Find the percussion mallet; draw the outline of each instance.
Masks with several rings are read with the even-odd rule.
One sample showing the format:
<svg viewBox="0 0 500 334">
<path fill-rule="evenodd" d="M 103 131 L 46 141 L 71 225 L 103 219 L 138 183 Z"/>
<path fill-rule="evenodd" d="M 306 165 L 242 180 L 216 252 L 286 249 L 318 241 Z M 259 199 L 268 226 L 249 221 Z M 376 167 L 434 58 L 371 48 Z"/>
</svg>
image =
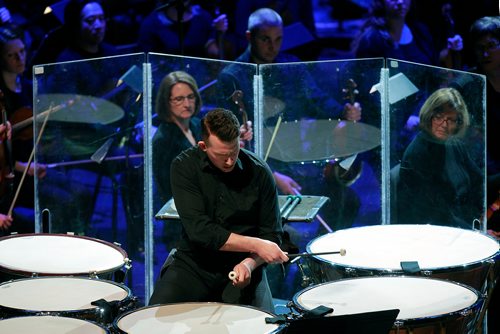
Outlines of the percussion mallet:
<svg viewBox="0 0 500 334">
<path fill-rule="evenodd" d="M 295 262 L 302 257 L 306 257 L 323 255 L 340 254 L 341 256 L 345 256 L 346 255 L 346 251 L 345 249 L 341 249 L 338 251 L 321 252 L 315 253 L 311 253 L 303 252 L 305 253 L 288 254 L 286 255 L 290 258 L 295 258 L 289 262 L 291 263 L 293 263 Z"/>
<path fill-rule="evenodd" d="M 301 201 L 302 199 L 300 195 L 296 195 L 294 196 L 290 195 L 289 198 L 293 200 L 286 210 L 282 215 L 282 218 L 285 222 L 287 220 L 291 213 L 295 208 Z"/>
<path fill-rule="evenodd" d="M 287 254 L 288 258 L 295 258 L 289 263 L 293 263 L 302 257 L 306 257 L 313 256 L 322 255 L 341 254 L 339 255 L 344 256 L 346 255 L 346 251 L 345 249 L 341 249 L 338 251 L 321 252 L 315 253 L 306 253 L 308 252 L 301 253 Z M 228 275 L 228 278 L 232 281 L 234 281 L 238 276 L 236 272 L 234 271 L 230 271 Z"/>
<path fill-rule="evenodd" d="M 235 281 L 233 280 L 237 279 L 238 276 L 236 272 L 234 271 L 230 271 L 228 275 L 228 277 L 231 281 Z"/>
</svg>

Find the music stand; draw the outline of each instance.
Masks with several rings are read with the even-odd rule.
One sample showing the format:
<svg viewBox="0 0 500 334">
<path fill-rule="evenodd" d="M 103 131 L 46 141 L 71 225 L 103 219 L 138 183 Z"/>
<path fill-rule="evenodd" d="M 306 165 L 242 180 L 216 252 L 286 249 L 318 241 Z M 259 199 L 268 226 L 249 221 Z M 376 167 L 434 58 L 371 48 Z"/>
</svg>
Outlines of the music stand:
<svg viewBox="0 0 500 334">
<path fill-rule="evenodd" d="M 300 204 L 293 208 L 293 210 L 287 214 L 285 221 L 290 222 L 311 222 L 323 205 L 329 201 L 329 197 L 319 196 L 301 196 Z M 180 219 L 172 197 L 158 212 L 155 216 L 156 219 L 164 220 L 173 219 Z M 288 196 L 280 195 L 278 197 L 279 206 L 281 210 L 284 210 L 289 203 L 287 202 Z"/>
<path fill-rule="evenodd" d="M 356 314 L 335 316 L 328 316 L 313 318 L 300 318 L 287 323 L 284 333 L 289 334 L 318 333 L 347 334 L 360 334 L 364 333 L 377 334 L 387 334 L 393 327 L 400 309 L 391 309 L 387 310 L 370 312 Z"/>
</svg>

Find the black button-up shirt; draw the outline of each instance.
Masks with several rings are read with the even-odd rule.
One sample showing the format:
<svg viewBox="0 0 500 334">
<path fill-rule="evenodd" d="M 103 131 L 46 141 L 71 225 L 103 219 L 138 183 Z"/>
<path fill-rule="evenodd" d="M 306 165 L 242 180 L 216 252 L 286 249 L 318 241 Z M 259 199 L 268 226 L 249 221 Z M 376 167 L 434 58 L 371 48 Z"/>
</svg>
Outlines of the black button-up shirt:
<svg viewBox="0 0 500 334">
<path fill-rule="evenodd" d="M 267 164 L 250 151 L 241 148 L 235 169 L 228 173 L 224 173 L 212 165 L 206 153 L 196 146 L 184 151 L 173 160 L 171 168 L 171 184 L 175 204 L 183 226 L 183 234 L 177 249 L 190 257 L 201 267 L 210 271 L 223 271 L 232 270 L 235 265 L 249 255 L 245 253 L 229 252 L 219 250 L 228 239 L 231 233 L 262 238 L 280 244 L 282 231 L 276 185 L 272 173 Z"/>
</svg>

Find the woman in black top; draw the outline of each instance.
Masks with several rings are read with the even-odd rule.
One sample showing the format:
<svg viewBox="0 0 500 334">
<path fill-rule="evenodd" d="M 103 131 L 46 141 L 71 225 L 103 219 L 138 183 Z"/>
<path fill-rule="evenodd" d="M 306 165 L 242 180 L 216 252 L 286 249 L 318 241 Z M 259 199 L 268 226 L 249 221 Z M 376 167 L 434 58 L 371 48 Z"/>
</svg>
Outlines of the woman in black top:
<svg viewBox="0 0 500 334">
<path fill-rule="evenodd" d="M 430 224 L 450 226 L 472 229 L 474 219 L 479 219 L 482 212 L 482 174 L 477 166 L 470 156 L 462 139 L 466 132 L 470 123 L 470 117 L 465 103 L 459 92 L 453 88 L 441 88 L 431 94 L 422 107 L 419 114 L 421 130 L 407 148 L 405 152 L 401 163 L 398 188 L 398 222 L 410 224 Z"/>
</svg>

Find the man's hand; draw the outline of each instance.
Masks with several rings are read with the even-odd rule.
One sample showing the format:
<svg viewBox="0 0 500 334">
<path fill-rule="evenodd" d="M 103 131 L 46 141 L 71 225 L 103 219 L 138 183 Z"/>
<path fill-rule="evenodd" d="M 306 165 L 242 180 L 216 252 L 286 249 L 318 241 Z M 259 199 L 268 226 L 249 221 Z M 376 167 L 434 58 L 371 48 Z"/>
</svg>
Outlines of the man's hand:
<svg viewBox="0 0 500 334">
<path fill-rule="evenodd" d="M 362 109 L 360 104 L 357 102 L 353 103 L 355 104 L 346 103 L 344 107 L 344 112 L 343 117 L 345 120 L 354 121 L 360 121 L 362 113 L 361 114 Z"/>
<path fill-rule="evenodd" d="M 300 192 L 302 188 L 301 187 L 295 180 L 288 176 L 275 171 L 274 170 L 273 175 L 278 188 L 283 194 L 290 195 L 295 195 Z"/>
<path fill-rule="evenodd" d="M 233 270 L 234 276 L 233 282 L 233 286 L 234 286 L 241 289 L 245 287 L 250 283 L 251 279 L 251 273 L 254 269 L 252 265 L 248 264 L 245 260 L 235 266 Z"/>
<path fill-rule="evenodd" d="M 10 122 L 8 122 L 5 124 L 0 123 L 0 140 L 2 140 L 11 139 L 12 135 L 12 128 Z"/>
<path fill-rule="evenodd" d="M 498 240 L 500 240 L 500 232 L 490 229 L 487 230 L 488 235 L 489 235 Z"/>
<path fill-rule="evenodd" d="M 0 214 L 0 229 L 2 230 L 6 230 L 10 228 L 12 224 L 13 218 L 10 216 L 2 214 Z"/>
<path fill-rule="evenodd" d="M 225 33 L 228 29 L 228 22 L 226 14 L 222 14 L 220 15 L 212 21 L 212 24 L 216 31 L 217 30 L 218 32 Z"/>
<path fill-rule="evenodd" d="M 240 147 L 244 147 L 246 146 L 245 144 L 246 142 L 250 142 L 253 138 L 253 134 L 252 123 L 251 121 L 247 121 L 247 124 L 244 124 L 240 126 Z"/>
<path fill-rule="evenodd" d="M 254 253 L 264 261 L 271 264 L 274 263 L 283 263 L 289 260 L 288 256 L 284 253 L 276 243 L 263 239 L 257 239 L 259 241 Z"/>
<path fill-rule="evenodd" d="M 447 48 L 454 51 L 461 51 L 463 48 L 463 40 L 461 36 L 459 35 L 454 35 L 456 36 L 447 39 Z"/>
</svg>

